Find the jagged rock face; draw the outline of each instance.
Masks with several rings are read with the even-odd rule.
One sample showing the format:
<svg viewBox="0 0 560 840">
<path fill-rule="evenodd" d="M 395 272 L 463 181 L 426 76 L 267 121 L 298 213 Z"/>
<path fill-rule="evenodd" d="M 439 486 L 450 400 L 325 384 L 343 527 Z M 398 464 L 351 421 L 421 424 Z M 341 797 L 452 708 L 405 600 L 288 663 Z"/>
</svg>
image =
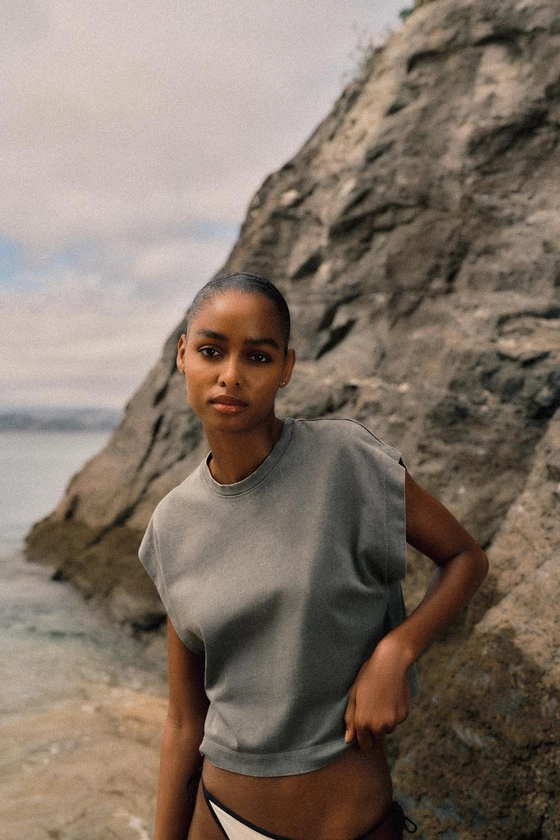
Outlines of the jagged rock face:
<svg viewBox="0 0 560 840">
<path fill-rule="evenodd" d="M 379 53 L 369 74 L 347 87 L 334 109 L 294 159 L 267 180 L 254 198 L 225 270 L 247 270 L 268 276 L 284 290 L 293 309 L 299 367 L 279 407 L 282 413 L 301 416 L 342 415 L 356 417 L 401 451 L 411 471 L 448 505 L 490 551 L 491 578 L 462 626 L 425 656 L 423 696 L 393 746 L 396 781 L 424 826 L 423 838 L 560 837 L 559 754 L 558 557 L 560 356 L 560 26 L 557 3 L 550 0 L 436 0 L 421 4 Z M 29 534 L 28 549 L 31 557 L 57 563 L 60 575 L 72 578 L 88 595 L 103 595 L 116 616 L 145 628 L 157 624 L 162 611 L 134 553 L 155 503 L 196 465 L 206 449 L 197 421 L 185 406 L 184 383 L 173 365 L 180 324 L 165 346 L 162 358 L 128 406 L 124 420 L 107 446 L 72 481 L 58 508 Z M 408 598 L 415 601 L 425 580 L 425 562 L 411 556 Z"/>
</svg>

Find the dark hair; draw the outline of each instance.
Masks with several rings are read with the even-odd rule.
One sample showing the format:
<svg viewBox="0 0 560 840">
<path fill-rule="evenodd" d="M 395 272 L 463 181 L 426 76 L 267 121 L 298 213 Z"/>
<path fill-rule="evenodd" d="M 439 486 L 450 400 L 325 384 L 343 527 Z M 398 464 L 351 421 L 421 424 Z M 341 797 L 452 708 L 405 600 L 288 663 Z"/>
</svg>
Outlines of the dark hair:
<svg viewBox="0 0 560 840">
<path fill-rule="evenodd" d="M 271 300 L 277 311 L 285 341 L 285 349 L 287 350 L 290 337 L 291 324 L 290 313 L 286 300 L 277 287 L 270 281 L 265 278 L 245 272 L 238 272 L 216 276 L 201 288 L 194 298 L 189 310 L 187 318 L 187 332 L 194 317 L 209 300 L 222 293 L 231 290 L 239 291 L 245 293 L 258 293 Z"/>
</svg>

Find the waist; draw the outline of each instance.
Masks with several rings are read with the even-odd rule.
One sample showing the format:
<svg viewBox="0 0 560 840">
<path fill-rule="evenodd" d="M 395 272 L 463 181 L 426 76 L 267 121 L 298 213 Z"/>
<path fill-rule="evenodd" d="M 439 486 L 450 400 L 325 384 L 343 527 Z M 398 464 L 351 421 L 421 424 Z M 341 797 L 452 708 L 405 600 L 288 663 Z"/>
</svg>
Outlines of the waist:
<svg viewBox="0 0 560 840">
<path fill-rule="evenodd" d="M 333 762 L 319 769 L 307 773 L 287 776 L 265 777 L 247 776 L 217 767 L 205 759 L 203 777 L 206 785 L 213 794 L 235 812 L 271 833 L 296 837 L 360 836 L 385 815 L 392 799 L 392 785 L 383 745 L 380 738 L 371 750 L 363 751 L 355 743 Z"/>
</svg>

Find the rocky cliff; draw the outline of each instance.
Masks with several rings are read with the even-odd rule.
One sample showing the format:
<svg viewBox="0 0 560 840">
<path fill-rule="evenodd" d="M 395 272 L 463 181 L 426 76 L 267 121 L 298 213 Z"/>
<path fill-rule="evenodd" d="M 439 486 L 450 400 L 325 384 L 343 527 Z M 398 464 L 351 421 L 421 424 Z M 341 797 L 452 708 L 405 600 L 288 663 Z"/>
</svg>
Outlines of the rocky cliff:
<svg viewBox="0 0 560 840">
<path fill-rule="evenodd" d="M 302 416 L 343 415 L 359 418 L 402 452 L 411 472 L 454 511 L 489 551 L 492 569 L 489 581 L 465 618 L 427 654 L 422 664 L 423 694 L 392 746 L 395 779 L 428 838 L 555 838 L 560 836 L 560 724 L 558 511 L 560 506 L 560 26 L 559 3 L 549 0 L 435 0 L 420 3 L 404 25 L 378 52 L 368 73 L 347 87 L 333 109 L 295 158 L 267 179 L 254 198 L 225 270 L 243 269 L 268 276 L 284 290 L 294 312 L 299 368 L 280 406 L 281 412 Z M 184 402 L 183 381 L 174 368 L 175 343 L 184 324 L 179 324 L 105 449 L 74 477 L 58 508 L 29 534 L 28 551 L 31 558 L 56 564 L 58 576 L 71 578 L 87 595 L 102 596 L 115 616 L 145 629 L 158 625 L 162 610 L 135 557 L 139 539 L 156 502 L 191 470 L 206 450 L 198 424 Z M 411 555 L 407 598 L 414 604 L 426 579 L 425 560 Z"/>
</svg>

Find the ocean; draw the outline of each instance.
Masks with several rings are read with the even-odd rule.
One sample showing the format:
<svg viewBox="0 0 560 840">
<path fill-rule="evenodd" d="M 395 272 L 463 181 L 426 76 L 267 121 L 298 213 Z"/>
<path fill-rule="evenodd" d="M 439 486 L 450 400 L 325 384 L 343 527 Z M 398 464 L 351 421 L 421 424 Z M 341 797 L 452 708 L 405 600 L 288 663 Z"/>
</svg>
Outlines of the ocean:
<svg viewBox="0 0 560 840">
<path fill-rule="evenodd" d="M 109 433 L 91 432 L 0 432 L 0 723 L 0 839 L 59 840 L 148 840 L 157 775 L 158 742 L 164 711 L 164 641 L 160 638 L 150 647 L 107 619 L 101 608 L 88 604 L 70 583 L 53 581 L 51 568 L 26 561 L 22 551 L 23 540 L 33 523 L 47 515 L 56 505 L 72 475 L 105 444 Z"/>
<path fill-rule="evenodd" d="M 44 517 L 55 507 L 72 475 L 91 457 L 102 448 L 109 436 L 109 432 L 55 432 L 5 431 L 0 433 L 0 555 L 18 548 L 34 522 Z"/>
</svg>

